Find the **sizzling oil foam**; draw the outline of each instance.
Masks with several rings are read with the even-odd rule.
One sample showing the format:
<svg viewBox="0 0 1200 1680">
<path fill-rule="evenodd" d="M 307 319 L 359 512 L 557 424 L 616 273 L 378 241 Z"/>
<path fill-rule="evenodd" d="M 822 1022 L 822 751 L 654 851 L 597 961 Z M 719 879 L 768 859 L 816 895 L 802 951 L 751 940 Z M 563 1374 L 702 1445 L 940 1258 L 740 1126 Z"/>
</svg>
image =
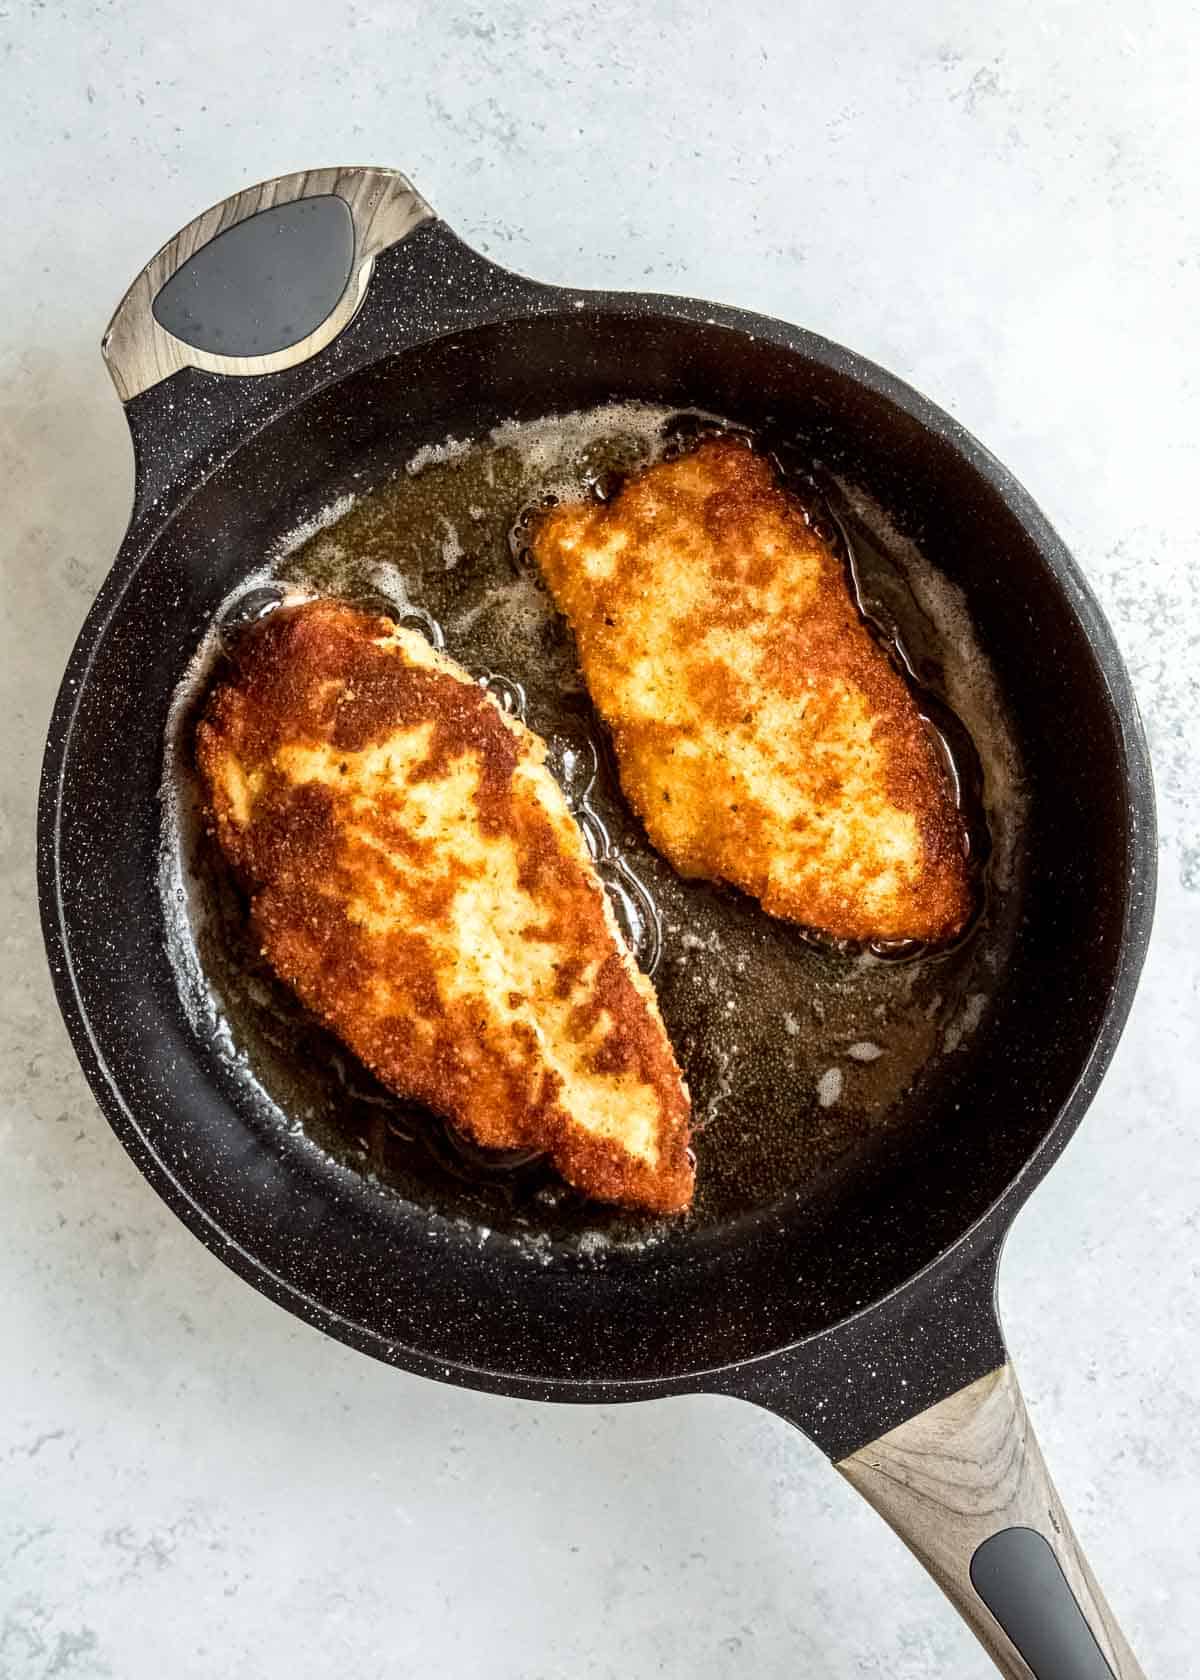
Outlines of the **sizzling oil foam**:
<svg viewBox="0 0 1200 1680">
<path fill-rule="evenodd" d="M 281 600 L 325 591 L 378 607 L 443 647 L 549 743 L 548 761 L 580 823 L 628 944 L 655 981 L 662 1012 L 694 1097 L 698 1187 L 693 1222 L 715 1221 L 775 1198 L 798 1194 L 886 1126 L 902 1124 L 980 1026 L 1017 921 L 1022 802 L 1019 764 L 996 682 L 975 637 L 961 592 L 890 527 L 882 510 L 854 486 L 801 474 L 794 486 L 846 545 L 865 611 L 928 685 L 928 710 L 985 822 L 976 823 L 989 851 L 984 909 L 966 939 L 938 954 L 831 949 L 732 891 L 679 879 L 651 848 L 622 798 L 608 741 L 581 686 L 571 640 L 523 546 L 531 509 L 597 492 L 720 424 L 711 416 L 626 404 L 497 428 L 482 441 L 452 439 L 416 452 L 392 477 L 354 502 L 339 501 L 277 546 L 222 606 L 175 699 L 167 744 L 161 881 L 171 955 L 193 1027 L 226 1059 L 276 1123 L 398 1193 L 544 1259 L 552 1238 L 594 1252 L 601 1243 L 655 1241 L 661 1226 L 580 1201 L 534 1159 L 481 1157 L 432 1117 L 386 1093 L 306 1015 L 263 964 L 246 936 L 244 906 L 203 835 L 190 760 L 193 716 L 231 626 Z"/>
</svg>

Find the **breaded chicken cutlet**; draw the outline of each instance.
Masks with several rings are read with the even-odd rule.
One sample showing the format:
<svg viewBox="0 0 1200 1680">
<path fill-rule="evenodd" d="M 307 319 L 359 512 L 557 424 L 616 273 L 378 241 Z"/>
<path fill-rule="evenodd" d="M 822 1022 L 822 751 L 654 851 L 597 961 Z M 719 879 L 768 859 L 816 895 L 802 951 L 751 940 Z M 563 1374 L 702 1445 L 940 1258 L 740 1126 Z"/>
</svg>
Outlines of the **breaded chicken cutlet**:
<svg viewBox="0 0 1200 1680">
<path fill-rule="evenodd" d="M 229 676 L 212 691 L 198 727 L 196 749 L 215 837 L 250 895 L 252 925 L 267 960 L 306 1005 L 393 1091 L 428 1104 L 485 1147 L 543 1149 L 566 1180 L 591 1197 L 664 1212 L 685 1208 L 692 1195 L 688 1096 L 648 981 L 633 964 L 564 796 L 544 766 L 544 744 L 420 635 L 336 601 L 320 600 L 278 609 L 244 633 Z"/>
<path fill-rule="evenodd" d="M 560 505 L 541 517 L 531 543 L 541 573 L 574 631 L 587 689 L 612 734 L 623 788 L 655 844 L 681 874 L 729 882 L 757 897 L 771 914 L 847 939 L 944 941 L 960 931 L 973 908 L 965 830 L 945 769 L 908 686 L 862 621 L 839 558 L 810 526 L 799 503 L 779 485 L 769 464 L 735 439 L 713 439 L 628 481 L 612 502 Z"/>
</svg>

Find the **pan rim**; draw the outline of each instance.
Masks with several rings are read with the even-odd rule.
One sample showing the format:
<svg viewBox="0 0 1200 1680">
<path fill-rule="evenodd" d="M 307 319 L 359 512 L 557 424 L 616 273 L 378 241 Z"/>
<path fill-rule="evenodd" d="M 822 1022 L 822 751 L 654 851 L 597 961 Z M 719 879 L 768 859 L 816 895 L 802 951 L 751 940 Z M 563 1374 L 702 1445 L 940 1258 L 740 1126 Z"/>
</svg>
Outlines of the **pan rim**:
<svg viewBox="0 0 1200 1680">
<path fill-rule="evenodd" d="M 992 1227 L 1001 1234 L 1078 1126 L 1110 1062 L 1131 1006 L 1152 926 L 1156 867 L 1155 819 L 1149 754 L 1132 687 L 1107 619 L 1083 573 L 1030 495 L 996 457 L 957 421 L 903 381 L 832 340 L 740 310 L 694 300 L 642 294 L 584 293 L 580 296 L 605 317 L 656 315 L 668 324 L 684 318 L 771 341 L 852 375 L 950 445 L 995 491 L 1027 532 L 1087 640 L 1103 686 L 1121 759 L 1117 769 L 1128 796 L 1125 899 L 1114 975 L 1077 1077 L 1045 1133 L 998 1195 L 953 1241 L 893 1288 L 811 1334 L 736 1360 L 647 1376 L 587 1378 L 539 1376 L 447 1359 L 389 1338 L 317 1300 L 237 1242 L 177 1180 L 120 1093 L 95 1034 L 75 973 L 61 890 L 61 824 L 68 753 L 93 660 L 138 569 L 196 493 L 262 430 L 317 393 L 310 391 L 246 429 L 228 452 L 208 462 L 176 497 L 162 497 L 155 517 L 134 520 L 80 631 L 53 708 L 39 789 L 37 876 L 41 921 L 58 1003 L 92 1093 L 125 1148 L 161 1197 L 203 1243 L 262 1293 L 343 1342 L 405 1369 L 497 1392 L 563 1400 L 635 1399 L 716 1386 L 723 1373 L 766 1365 L 793 1350 L 829 1338 L 903 1297 L 926 1287 Z M 537 310 L 538 315 L 580 318 L 571 294 L 558 294 L 561 304 Z M 460 323 L 441 337 L 462 336 L 495 322 Z M 368 368 L 417 346 L 386 349 Z M 323 390 L 364 369 L 357 367 L 317 388 Z"/>
</svg>

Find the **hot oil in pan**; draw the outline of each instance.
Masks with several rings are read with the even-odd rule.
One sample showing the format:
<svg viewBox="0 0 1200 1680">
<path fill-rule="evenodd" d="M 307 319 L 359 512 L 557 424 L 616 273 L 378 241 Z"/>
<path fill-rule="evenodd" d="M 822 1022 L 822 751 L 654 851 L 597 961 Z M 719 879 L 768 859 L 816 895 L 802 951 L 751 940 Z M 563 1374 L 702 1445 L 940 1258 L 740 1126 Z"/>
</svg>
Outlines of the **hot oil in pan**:
<svg viewBox="0 0 1200 1680">
<path fill-rule="evenodd" d="M 581 685 L 570 635 L 543 588 L 523 543 L 531 513 L 554 498 L 610 494 L 627 472 L 684 447 L 713 420 L 625 406 L 499 430 L 481 445 L 427 450 L 330 524 L 283 554 L 228 606 L 232 621 L 264 611 L 287 590 L 332 593 L 372 605 L 424 630 L 549 742 L 549 764 L 567 792 L 629 943 L 656 986 L 665 1023 L 692 1090 L 698 1177 L 691 1223 L 715 1222 L 814 1185 L 887 1126 L 902 1124 L 982 1020 L 1016 922 L 1020 785 L 999 699 L 956 592 L 895 535 L 865 497 L 767 436 L 762 439 L 815 521 L 842 550 L 859 602 L 877 635 L 915 678 L 970 815 L 982 906 L 968 934 L 950 951 L 838 949 L 770 916 L 739 892 L 680 879 L 650 846 L 622 797 L 606 736 Z M 498 1157 L 472 1148 L 447 1125 L 382 1089 L 267 970 L 247 933 L 245 906 L 181 799 L 179 845 L 185 850 L 195 956 L 217 1000 L 230 1051 L 306 1139 L 408 1198 L 523 1240 L 641 1241 L 654 1236 L 657 1222 L 582 1201 L 533 1156 Z M 185 707 L 177 724 L 182 744 L 193 726 Z"/>
</svg>

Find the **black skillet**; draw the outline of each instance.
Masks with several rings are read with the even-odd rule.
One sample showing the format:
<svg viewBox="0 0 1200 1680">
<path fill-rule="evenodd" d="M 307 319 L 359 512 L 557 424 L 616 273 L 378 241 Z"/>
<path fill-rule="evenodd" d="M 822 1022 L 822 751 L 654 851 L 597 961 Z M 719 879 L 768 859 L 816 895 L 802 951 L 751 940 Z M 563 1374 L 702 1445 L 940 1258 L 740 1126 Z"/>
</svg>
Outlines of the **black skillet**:
<svg viewBox="0 0 1200 1680">
<path fill-rule="evenodd" d="M 154 258 L 119 306 L 103 345 L 132 433 L 137 470 L 131 526 L 71 657 L 52 718 L 40 792 L 39 879 L 45 937 L 61 1007 L 90 1084 L 117 1133 L 151 1183 L 208 1246 L 261 1291 L 342 1340 L 413 1372 L 510 1395 L 568 1401 L 629 1400 L 682 1392 L 723 1392 L 759 1403 L 799 1426 L 884 1515 L 941 1583 L 1006 1675 L 1065 1680 L 1141 1674 L 1088 1570 L 1042 1464 L 1007 1357 L 994 1303 L 998 1255 L 1013 1216 L 1077 1126 L 1114 1049 L 1132 999 L 1153 915 L 1155 832 L 1150 767 L 1130 685 L 1107 624 L 1072 560 L 1025 492 L 975 440 L 920 395 L 843 348 L 780 322 L 688 299 L 565 291 L 499 269 L 461 243 L 398 174 L 346 168 L 294 175 L 239 194 L 194 221 Z M 378 1188 L 261 1126 L 223 1060 L 189 1028 L 165 945 L 157 868 L 164 727 L 171 695 L 221 599 L 274 540 L 385 456 L 396 462 L 422 443 L 623 397 L 701 407 L 753 427 L 771 420 L 864 486 L 961 587 L 1009 703 L 1028 778 L 1027 871 L 1020 929 L 989 1016 L 961 1055 L 958 1089 L 830 1187 L 644 1248 L 617 1245 L 598 1255 L 551 1243 L 539 1260 Z"/>
</svg>

